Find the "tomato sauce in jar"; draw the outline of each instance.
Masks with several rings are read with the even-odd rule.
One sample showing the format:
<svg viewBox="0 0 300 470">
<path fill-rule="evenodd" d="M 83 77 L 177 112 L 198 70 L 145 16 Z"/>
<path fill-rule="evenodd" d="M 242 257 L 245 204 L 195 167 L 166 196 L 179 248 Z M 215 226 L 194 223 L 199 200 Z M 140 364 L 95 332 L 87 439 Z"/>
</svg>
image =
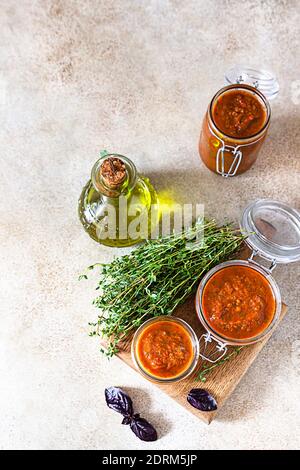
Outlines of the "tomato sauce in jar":
<svg viewBox="0 0 300 470">
<path fill-rule="evenodd" d="M 149 374 L 155 377 L 164 379 L 169 378 L 174 378 L 186 371 L 191 365 L 194 359 L 194 350 L 191 338 L 187 330 L 181 325 L 175 322 L 161 320 L 151 324 L 142 331 L 138 339 L 136 347 L 136 351 L 139 362 L 145 371 Z"/>
<path fill-rule="evenodd" d="M 276 309 L 276 303 L 274 294 L 269 282 L 263 275 L 253 268 L 246 266 L 235 265 L 221 269 L 214 274 L 207 282 L 203 290 L 202 301 L 202 306 L 203 314 L 206 320 L 216 333 L 231 339 L 246 339 L 255 337 L 267 329 L 274 317 Z"/>
<path fill-rule="evenodd" d="M 244 138 L 251 137 L 259 132 L 265 124 L 267 119 L 267 113 L 265 107 L 257 96 L 250 92 L 245 90 L 230 90 L 217 98 L 213 105 L 212 114 L 215 124 L 220 130 L 223 133 L 235 138 Z"/>
</svg>

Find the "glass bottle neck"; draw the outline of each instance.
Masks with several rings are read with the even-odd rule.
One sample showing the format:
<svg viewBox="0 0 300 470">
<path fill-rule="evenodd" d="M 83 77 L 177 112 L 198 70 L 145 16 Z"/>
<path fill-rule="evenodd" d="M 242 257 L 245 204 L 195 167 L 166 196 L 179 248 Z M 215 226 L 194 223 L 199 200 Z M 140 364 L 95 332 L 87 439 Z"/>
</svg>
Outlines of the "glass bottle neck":
<svg viewBox="0 0 300 470">
<path fill-rule="evenodd" d="M 91 175 L 91 179 L 94 189 L 98 192 L 108 201 L 113 204 L 121 195 L 125 195 L 129 193 L 134 187 L 136 183 L 137 177 L 136 167 L 131 160 L 124 156 L 117 154 L 107 154 L 99 159 L 94 165 L 92 169 Z M 115 158 L 123 163 L 125 168 L 125 177 L 119 185 L 110 186 L 107 182 L 103 176 L 101 172 L 101 167 L 106 160 Z"/>
</svg>

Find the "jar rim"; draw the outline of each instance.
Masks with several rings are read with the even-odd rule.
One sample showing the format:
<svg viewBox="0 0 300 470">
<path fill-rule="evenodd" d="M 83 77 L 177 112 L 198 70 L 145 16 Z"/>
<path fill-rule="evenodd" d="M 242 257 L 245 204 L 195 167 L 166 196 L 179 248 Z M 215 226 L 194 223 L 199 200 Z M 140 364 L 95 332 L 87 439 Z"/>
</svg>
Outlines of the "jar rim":
<svg viewBox="0 0 300 470">
<path fill-rule="evenodd" d="M 262 340 L 273 331 L 279 322 L 282 304 L 280 291 L 278 285 L 273 277 L 267 269 L 249 260 L 232 260 L 221 263 L 213 268 L 204 276 L 200 282 L 196 293 L 195 302 L 195 306 L 197 315 L 204 328 L 209 332 L 218 340 L 227 345 L 239 346 L 246 345 L 250 345 Z M 202 308 L 202 299 L 204 288 L 211 277 L 217 272 L 229 266 L 247 266 L 263 275 L 268 282 L 270 287 L 272 290 L 275 300 L 275 311 L 272 320 L 268 326 L 260 333 L 258 335 L 247 338 L 241 338 L 237 339 L 226 336 L 214 330 L 205 317 Z"/>
<path fill-rule="evenodd" d="M 180 381 L 184 379 L 190 375 L 195 369 L 197 365 L 199 357 L 199 341 L 197 336 L 191 325 L 184 320 L 178 317 L 163 315 L 159 315 L 161 316 L 154 317 L 147 320 L 138 328 L 134 334 L 131 344 L 131 355 L 135 366 L 140 373 L 146 378 L 151 381 L 159 383 L 172 383 Z M 144 329 L 151 324 L 160 321 L 168 321 L 178 323 L 187 331 L 191 340 L 193 347 L 193 358 L 189 367 L 176 376 L 168 378 L 159 377 L 151 374 L 147 372 L 140 362 L 137 355 L 136 350 L 139 338 Z"/>
<path fill-rule="evenodd" d="M 225 86 L 216 92 L 211 101 L 209 105 L 208 111 L 210 124 L 213 126 L 214 130 L 227 140 L 240 143 L 245 142 L 249 142 L 254 143 L 255 141 L 260 139 L 268 127 L 270 123 L 271 113 L 271 108 L 269 103 L 267 99 L 260 90 L 250 85 L 246 84 L 237 84 L 239 83 Z M 218 97 L 225 93 L 231 89 L 244 89 L 250 91 L 259 96 L 259 97 L 263 102 L 265 106 L 267 113 L 267 117 L 266 121 L 261 129 L 256 133 L 250 136 L 246 137 L 234 137 L 229 135 L 225 133 L 217 126 L 213 117 L 212 109 L 215 102 Z"/>
</svg>

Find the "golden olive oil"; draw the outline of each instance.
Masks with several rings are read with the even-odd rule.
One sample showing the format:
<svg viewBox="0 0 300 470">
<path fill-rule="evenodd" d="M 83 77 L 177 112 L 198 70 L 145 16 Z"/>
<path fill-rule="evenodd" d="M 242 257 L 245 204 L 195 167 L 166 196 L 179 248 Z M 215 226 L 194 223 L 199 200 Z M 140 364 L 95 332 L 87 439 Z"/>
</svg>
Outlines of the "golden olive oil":
<svg viewBox="0 0 300 470">
<path fill-rule="evenodd" d="M 159 202 L 156 192 L 148 178 L 138 175 L 134 164 L 128 158 L 118 154 L 106 154 L 97 161 L 92 169 L 91 178 L 83 189 L 79 201 L 79 217 L 87 233 L 96 241 L 102 244 L 114 247 L 124 247 L 133 245 L 151 237 L 151 233 L 154 233 L 159 221 Z"/>
</svg>

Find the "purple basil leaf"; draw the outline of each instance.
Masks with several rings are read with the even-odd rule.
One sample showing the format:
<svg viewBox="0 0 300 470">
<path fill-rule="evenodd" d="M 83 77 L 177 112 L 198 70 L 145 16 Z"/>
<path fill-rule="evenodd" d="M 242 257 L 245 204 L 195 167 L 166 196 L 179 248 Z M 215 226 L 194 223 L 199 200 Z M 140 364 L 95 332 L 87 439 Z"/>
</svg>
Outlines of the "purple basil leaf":
<svg viewBox="0 0 300 470">
<path fill-rule="evenodd" d="M 213 411 L 217 409 L 217 403 L 214 397 L 205 390 L 205 389 L 196 388 L 194 389 L 193 389 L 188 393 L 187 400 L 192 406 L 202 411 L 206 412 Z"/>
<path fill-rule="evenodd" d="M 128 425 L 131 423 L 132 418 L 128 416 L 125 416 L 123 419 L 121 424 Z"/>
<path fill-rule="evenodd" d="M 135 433 L 138 438 L 144 441 L 153 441 L 157 440 L 157 433 L 155 429 L 148 421 L 143 418 L 140 417 L 137 413 L 132 419 L 130 425 L 131 430 Z"/>
<path fill-rule="evenodd" d="M 123 391 L 119 388 L 115 387 L 111 387 L 106 389 L 105 390 L 105 395 L 107 406 L 117 412 L 122 414 L 124 416 L 133 416 L 133 410 L 132 401 L 130 397 Z"/>
</svg>

